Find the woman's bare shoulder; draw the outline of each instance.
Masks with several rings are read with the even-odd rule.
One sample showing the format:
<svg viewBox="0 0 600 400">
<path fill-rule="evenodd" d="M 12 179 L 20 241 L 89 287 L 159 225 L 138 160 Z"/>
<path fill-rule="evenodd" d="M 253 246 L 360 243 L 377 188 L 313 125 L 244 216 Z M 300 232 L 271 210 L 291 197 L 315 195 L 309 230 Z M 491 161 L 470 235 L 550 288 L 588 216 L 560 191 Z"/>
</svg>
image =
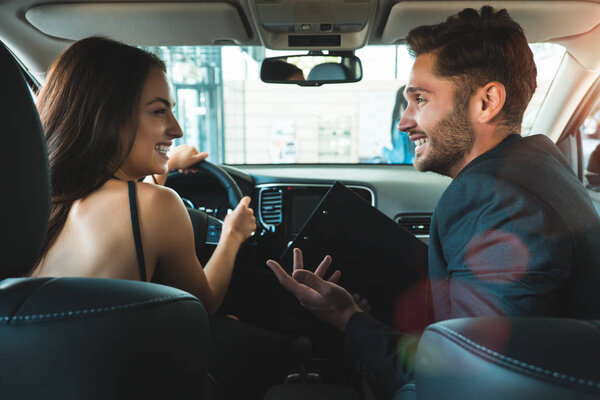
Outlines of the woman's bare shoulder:
<svg viewBox="0 0 600 400">
<path fill-rule="evenodd" d="M 160 232 L 160 237 L 164 239 L 169 234 L 179 236 L 187 230 L 186 225 L 191 225 L 188 214 L 182 201 L 176 192 L 170 188 L 149 183 L 140 182 L 136 183 L 138 190 L 138 206 L 141 217 L 154 232 Z"/>
<path fill-rule="evenodd" d="M 141 226 L 152 227 L 160 226 L 167 222 L 186 214 L 183 204 L 176 192 L 169 188 L 153 184 L 141 182 L 135 182 L 136 195 L 135 202 Z M 79 202 L 76 214 L 100 216 L 102 219 L 109 218 L 128 220 L 130 216 L 130 199 L 127 182 L 115 180 L 110 180 L 100 188 Z"/>
<path fill-rule="evenodd" d="M 172 189 L 164 186 L 143 182 L 137 182 L 136 186 L 138 201 L 148 205 L 153 208 L 156 207 L 163 207 L 167 210 L 173 207 L 179 208 L 184 206 L 177 193 Z"/>
</svg>

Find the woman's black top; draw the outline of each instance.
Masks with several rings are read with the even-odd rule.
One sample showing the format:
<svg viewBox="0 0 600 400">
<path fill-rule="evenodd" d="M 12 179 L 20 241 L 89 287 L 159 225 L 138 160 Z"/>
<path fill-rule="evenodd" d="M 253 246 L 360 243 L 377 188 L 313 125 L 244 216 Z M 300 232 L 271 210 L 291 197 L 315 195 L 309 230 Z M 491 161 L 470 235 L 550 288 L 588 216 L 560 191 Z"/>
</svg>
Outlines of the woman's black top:
<svg viewBox="0 0 600 400">
<path fill-rule="evenodd" d="M 128 181 L 130 211 L 135 245 L 138 264 L 139 269 L 142 282 L 143 281 L 147 281 L 145 263 L 143 248 L 139 224 L 137 208 L 136 193 L 135 181 Z"/>
</svg>

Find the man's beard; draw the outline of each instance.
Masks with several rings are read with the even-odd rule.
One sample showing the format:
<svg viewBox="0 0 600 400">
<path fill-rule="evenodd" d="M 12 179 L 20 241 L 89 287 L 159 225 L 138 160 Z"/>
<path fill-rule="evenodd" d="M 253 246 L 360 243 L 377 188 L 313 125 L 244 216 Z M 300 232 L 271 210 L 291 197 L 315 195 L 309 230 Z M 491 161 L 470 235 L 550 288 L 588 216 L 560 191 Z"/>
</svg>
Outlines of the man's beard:
<svg viewBox="0 0 600 400">
<path fill-rule="evenodd" d="M 426 153 L 425 158 L 416 157 L 414 164 L 415 168 L 422 172 L 429 171 L 448 176 L 452 176 L 453 171 L 463 159 L 466 154 L 472 149 L 474 140 L 474 132 L 471 124 L 467 117 L 467 107 L 463 104 L 457 102 L 457 108 L 426 133 L 427 134 L 428 146 Z"/>
</svg>

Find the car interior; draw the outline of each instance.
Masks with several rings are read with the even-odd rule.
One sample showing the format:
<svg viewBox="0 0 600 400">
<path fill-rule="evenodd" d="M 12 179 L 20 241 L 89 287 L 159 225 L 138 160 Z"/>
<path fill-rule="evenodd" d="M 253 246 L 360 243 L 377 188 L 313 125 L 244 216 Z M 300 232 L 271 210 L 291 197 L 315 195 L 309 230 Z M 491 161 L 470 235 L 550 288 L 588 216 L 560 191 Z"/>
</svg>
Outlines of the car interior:
<svg viewBox="0 0 600 400">
<path fill-rule="evenodd" d="M 171 171 L 166 185 L 178 193 L 192 217 L 198 258 L 204 265 L 218 241 L 223 217 L 247 194 L 257 218 L 257 232 L 240 248 L 229 292 L 219 312 L 281 334 L 298 344 L 292 371 L 302 377 L 282 382 L 267 393 L 267 399 L 379 399 L 366 379 L 357 383 L 344 373 L 342 334 L 302 308 L 296 299 L 284 290 L 264 262 L 277 259 L 291 273 L 291 248 L 301 247 L 308 267 L 329 254 L 343 275 L 340 285 L 369 299 L 375 317 L 400 330 L 423 331 L 416 357 L 415 380 L 398 391 L 394 399 L 503 399 L 512 398 L 587 399 L 600 398 L 600 321 L 548 318 L 464 318 L 433 323 L 423 307 L 410 327 L 397 320 L 392 307 L 403 279 L 415 280 L 426 275 L 429 224 L 436 205 L 451 179 L 413 169 L 414 151 L 396 128 L 402 109 L 401 92 L 412 63 L 403 39 L 415 26 L 438 23 L 466 7 L 492 6 L 505 9 L 524 28 L 538 67 L 538 88 L 524 116 L 522 135 L 545 134 L 559 147 L 600 213 L 600 123 L 600 0 L 457 1 L 453 0 L 334 0 L 120 1 L 0 0 L 0 80 L 2 89 L 0 134 L 8 147 L 1 164 L 3 221 L 1 230 L 0 311 L 0 398 L 223 398 L 205 380 L 210 342 L 207 312 L 199 300 L 183 291 L 153 283 L 84 278 L 22 278 L 12 273 L 34 263 L 41 249 L 50 210 L 50 183 L 44 138 L 34 99 L 53 60 L 75 40 L 98 34 L 153 51 L 165 61 L 177 103 L 176 114 L 185 134 L 177 143 L 190 144 L 211 155 L 191 173 Z"/>
</svg>

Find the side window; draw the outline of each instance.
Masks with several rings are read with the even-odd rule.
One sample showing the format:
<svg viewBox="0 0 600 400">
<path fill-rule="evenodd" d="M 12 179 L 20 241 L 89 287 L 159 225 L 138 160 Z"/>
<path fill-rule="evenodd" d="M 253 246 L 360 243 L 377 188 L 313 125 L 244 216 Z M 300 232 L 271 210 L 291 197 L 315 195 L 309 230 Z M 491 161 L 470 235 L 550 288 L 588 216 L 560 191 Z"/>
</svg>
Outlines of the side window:
<svg viewBox="0 0 600 400">
<path fill-rule="evenodd" d="M 584 121 L 579 130 L 581 136 L 582 150 L 582 156 L 584 175 L 584 183 L 589 190 L 600 193 L 600 97 Z"/>
</svg>

